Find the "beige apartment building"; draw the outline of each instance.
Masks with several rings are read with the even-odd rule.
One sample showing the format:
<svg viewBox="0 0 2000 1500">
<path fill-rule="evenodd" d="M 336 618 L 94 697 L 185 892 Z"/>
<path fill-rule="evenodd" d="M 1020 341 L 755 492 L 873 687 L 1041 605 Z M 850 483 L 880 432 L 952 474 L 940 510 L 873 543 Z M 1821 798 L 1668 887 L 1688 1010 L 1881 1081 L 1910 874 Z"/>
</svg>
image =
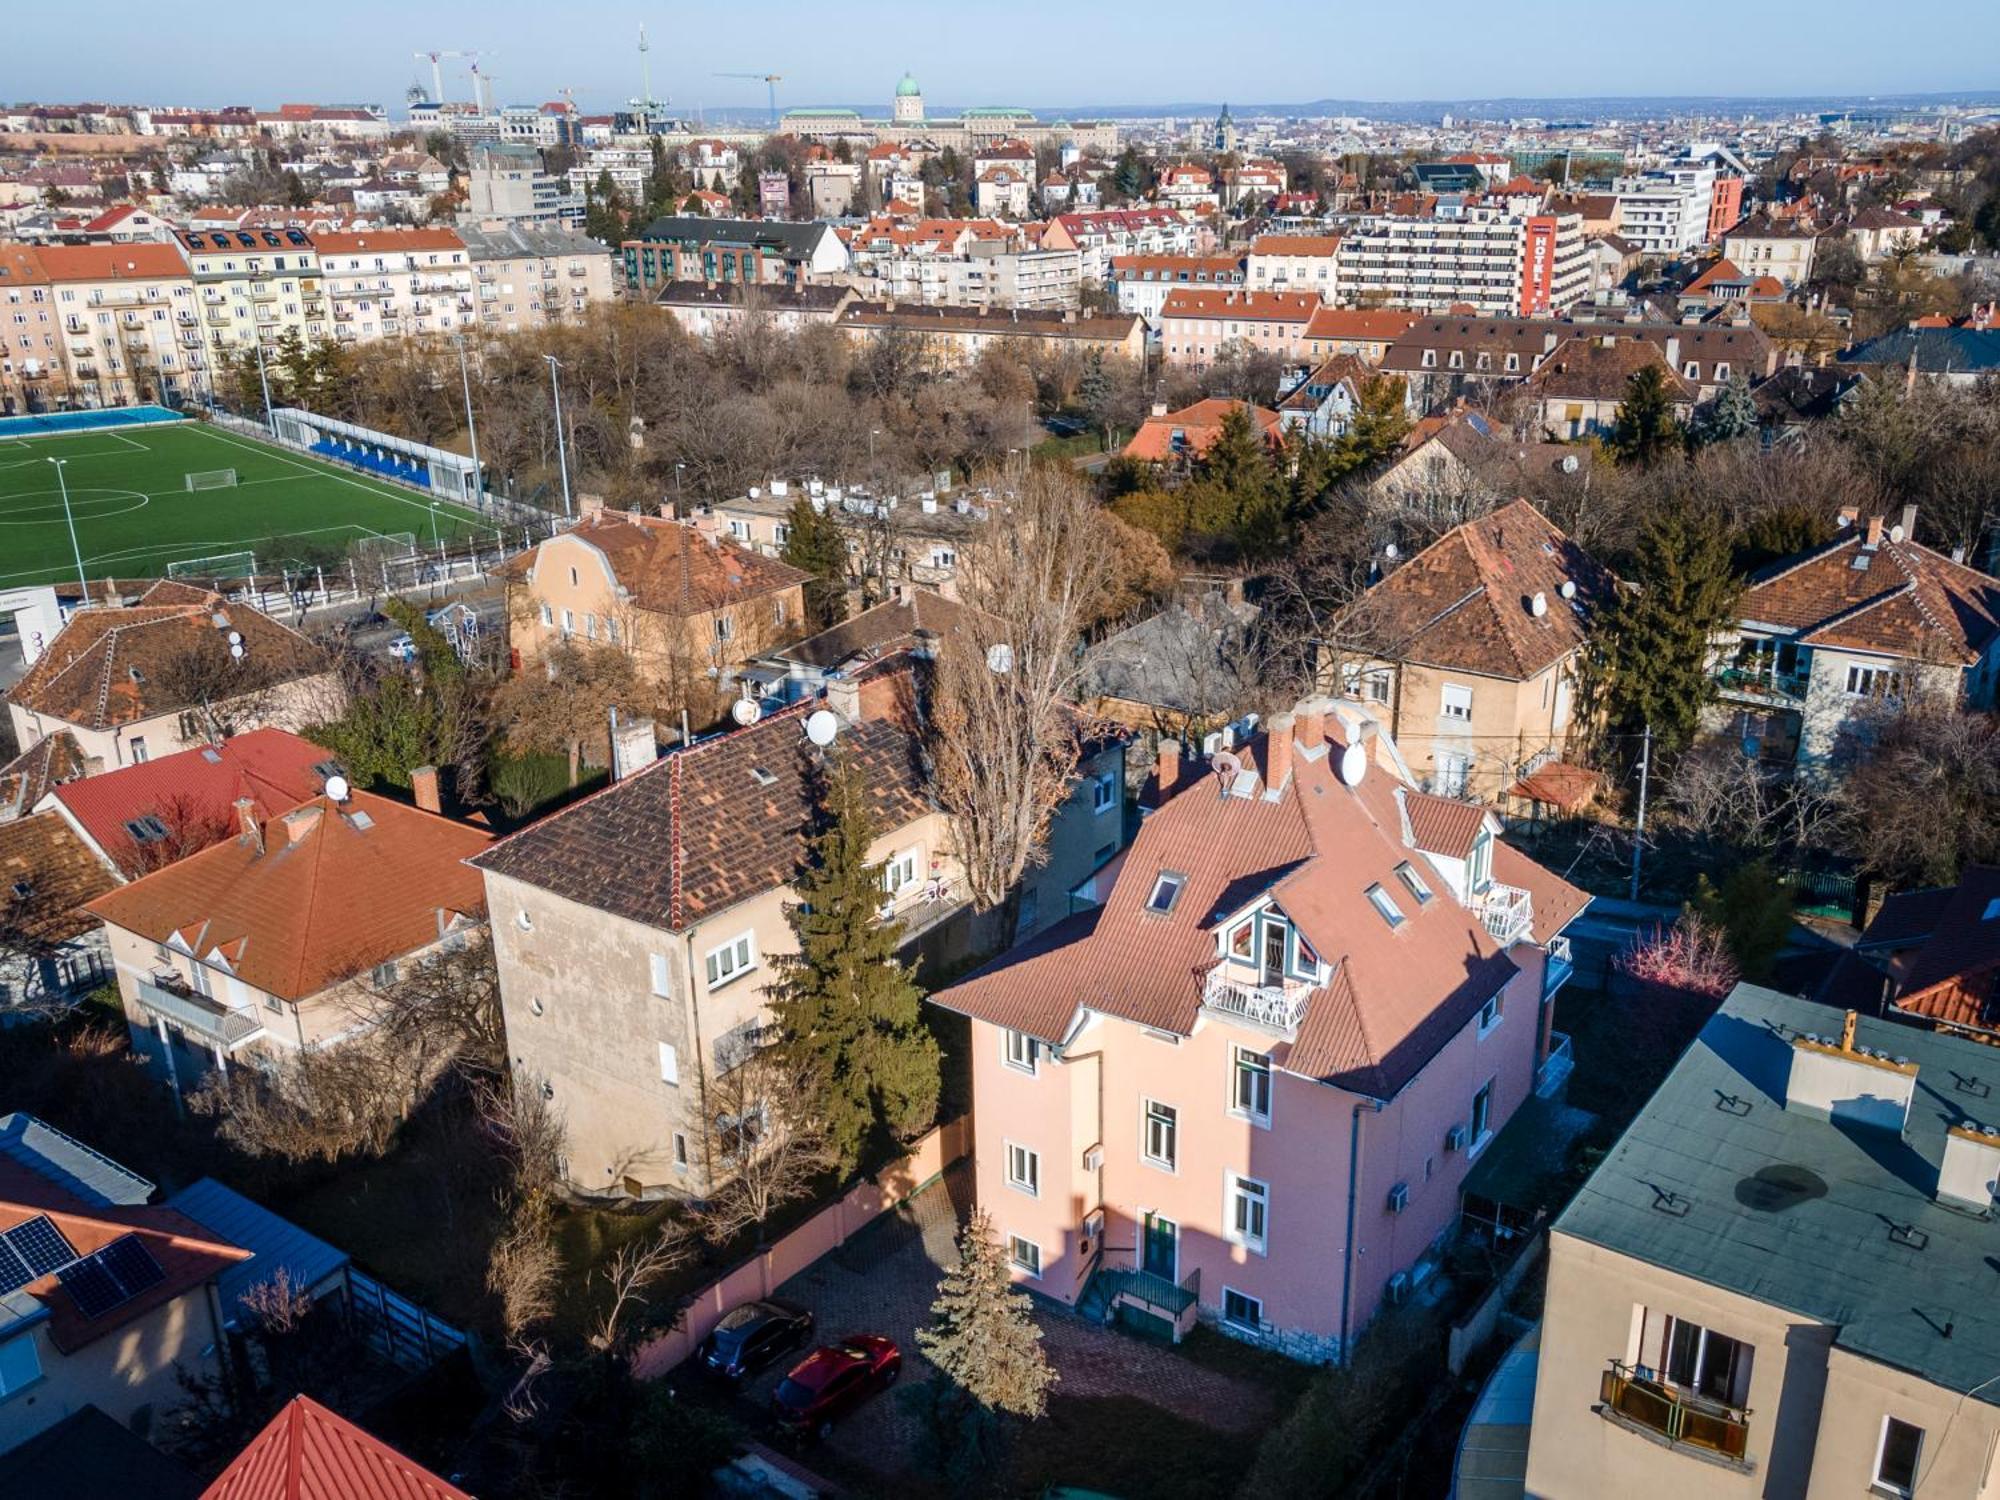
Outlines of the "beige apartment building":
<svg viewBox="0 0 2000 1500">
<path fill-rule="evenodd" d="M 1990 1312 L 2000 1134 L 1986 1086 L 1993 1052 L 1980 1042 L 1871 1019 L 1743 984 L 1727 1000 L 1553 1228 L 1525 1475 L 1526 1493 L 1549 1500 L 1685 1500 L 1688 1496 L 1980 1500 L 2000 1486 L 2000 1326 Z"/>
<path fill-rule="evenodd" d="M 332 311 L 331 333 L 342 341 L 371 340 L 379 337 L 451 331 L 473 326 L 477 319 L 471 251 L 452 229 L 428 228 L 318 234 L 315 243 Z"/>
<path fill-rule="evenodd" d="M 88 405 L 115 406 L 144 402 L 192 400 L 206 389 L 204 342 L 189 268 L 175 245 L 135 244 L 44 246 L 34 251 L 46 275 L 72 392 Z"/>
<path fill-rule="evenodd" d="M 16 414 L 49 405 L 64 388 L 64 368 L 49 280 L 33 246 L 0 243 L 0 415 Z"/>
<path fill-rule="evenodd" d="M 483 330 L 513 332 L 576 319 L 592 305 L 613 301 L 617 293 L 610 248 L 578 232 L 517 222 L 492 221 L 457 229 L 471 261 L 478 324 Z"/>
<path fill-rule="evenodd" d="M 313 238 L 303 228 L 197 228 L 178 232 L 175 237 L 192 274 L 209 369 L 217 368 L 225 358 L 263 344 L 267 349 L 290 331 L 310 346 L 331 333 L 331 311 L 321 280 Z"/>
<path fill-rule="evenodd" d="M 1442 795 L 1492 801 L 1508 793 L 1519 779 L 1562 757 L 1573 725 L 1576 671 L 1591 615 L 1611 599 L 1612 578 L 1524 499 L 1455 529 L 1380 580 L 1340 619 L 1322 667 L 1343 698 L 1358 702 L 1386 728 L 1425 787 Z"/>
</svg>

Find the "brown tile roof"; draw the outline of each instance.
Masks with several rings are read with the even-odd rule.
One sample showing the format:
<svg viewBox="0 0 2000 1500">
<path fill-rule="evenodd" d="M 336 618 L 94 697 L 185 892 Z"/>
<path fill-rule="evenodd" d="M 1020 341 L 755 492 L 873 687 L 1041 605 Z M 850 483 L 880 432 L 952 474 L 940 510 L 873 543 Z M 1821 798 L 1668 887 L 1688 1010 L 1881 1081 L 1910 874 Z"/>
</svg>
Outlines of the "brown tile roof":
<svg viewBox="0 0 2000 1500">
<path fill-rule="evenodd" d="M 1583 646 L 1591 614 L 1610 600 L 1613 578 L 1525 500 L 1516 500 L 1485 517 L 1454 529 L 1372 587 L 1346 615 L 1342 628 L 1383 656 L 1517 681 L 1526 680 Z M 1531 606 L 1536 595 L 1543 596 L 1546 611 L 1537 617 Z M 1563 584 L 1575 584 L 1574 599 L 1563 598 Z"/>
<path fill-rule="evenodd" d="M 231 1244 L 176 1210 L 158 1206 L 90 1206 L 12 1157 L 0 1157 L 0 1233 L 45 1215 L 78 1258 L 86 1257 L 127 1236 L 135 1237 L 165 1274 L 159 1282 L 97 1315 L 87 1317 L 53 1271 L 24 1284 L 15 1295 L 36 1301 L 47 1309 L 50 1341 L 64 1354 L 72 1354 L 151 1311 L 206 1283 L 231 1264 L 250 1258 L 251 1252 Z"/>
<path fill-rule="evenodd" d="M 1410 840 L 1414 847 L 1455 859 L 1468 859 L 1487 820 L 1486 810 L 1477 804 L 1418 791 L 1408 791 L 1401 799 L 1408 824 Z"/>
<path fill-rule="evenodd" d="M 743 600 L 780 592 L 802 584 L 808 575 L 779 560 L 762 556 L 728 537 L 703 532 L 689 522 L 606 510 L 590 515 L 562 536 L 583 541 L 602 553 L 614 576 L 637 608 L 680 616 L 703 614 Z M 548 543 L 510 560 L 509 571 L 529 574 Z"/>
<path fill-rule="evenodd" d="M 751 897 L 790 885 L 801 865 L 814 824 L 818 755 L 802 733 L 803 720 L 822 703 L 811 699 L 758 722 L 680 751 L 494 844 L 470 863 L 652 927 L 678 931 Z M 884 831 L 905 827 L 931 810 L 921 737 L 894 701 L 912 683 L 908 673 L 898 673 L 864 689 L 864 716 L 840 730 L 837 744 L 864 777 L 876 826 Z"/>
<path fill-rule="evenodd" d="M 1358 392 L 1361 385 L 1374 374 L 1372 368 L 1356 354 L 1336 354 L 1321 362 L 1279 402 L 1279 411 L 1313 411 L 1326 399 L 1325 393 L 1344 380 Z"/>
<path fill-rule="evenodd" d="M 1341 235 L 1268 234 L 1258 236 L 1252 243 L 1249 253 L 1257 255 L 1330 257 L 1335 255 L 1341 242 Z"/>
<path fill-rule="evenodd" d="M 1914 951 L 1890 961 L 1890 972 L 1899 981 L 1894 1010 L 1947 1024 L 2000 1031 L 2000 866 L 1969 866 L 1936 917 L 1934 928 Z M 1873 923 L 1868 935 L 1876 936 Z"/>
<path fill-rule="evenodd" d="M 472 1500 L 465 1492 L 444 1481 L 374 1436 L 302 1394 L 287 1404 L 202 1493 L 201 1500 Z"/>
<path fill-rule="evenodd" d="M 109 924 L 162 944 L 178 934 L 199 957 L 220 949 L 234 973 L 252 986 L 292 1001 L 303 1000 L 360 971 L 429 947 L 443 937 L 455 917 L 484 920 L 484 883 L 464 863 L 491 843 L 488 833 L 370 793 L 355 791 L 341 804 L 321 795 L 261 824 L 262 846 L 242 836 L 227 839 L 93 901 L 87 909 Z"/>
<path fill-rule="evenodd" d="M 418 252 L 466 250 L 465 241 L 452 229 L 389 228 L 356 233 L 322 233 L 313 237 L 314 247 L 323 255 Z"/>
<path fill-rule="evenodd" d="M 1244 409 L 1272 443 L 1282 442 L 1282 428 L 1277 411 L 1238 400 L 1210 397 L 1163 416 L 1148 416 L 1122 453 L 1123 457 L 1148 462 L 1165 462 L 1178 457 L 1199 457 L 1219 438 L 1224 418 L 1233 410 Z"/>
<path fill-rule="evenodd" d="M 833 668 L 858 656 L 879 657 L 915 646 L 919 628 L 942 635 L 956 629 L 968 611 L 966 607 L 928 590 L 917 590 L 906 600 L 894 600 L 872 607 L 841 623 L 771 654 L 821 669 Z"/>
<path fill-rule="evenodd" d="M 225 602 L 220 595 L 162 580 L 130 608 L 96 607 L 78 610 L 6 697 L 26 710 L 92 730 L 106 730 L 188 707 L 190 702 L 170 690 L 174 667 L 193 651 L 228 659 L 227 633 L 233 630 L 243 636 L 245 692 L 322 673 L 331 666 L 325 651 L 305 637 L 245 604 Z"/>
<path fill-rule="evenodd" d="M 1602 773 L 1554 760 L 1521 778 L 1509 790 L 1510 796 L 1543 803 L 1567 811 L 1573 811 L 1587 805 L 1603 787 Z"/>
<path fill-rule="evenodd" d="M 1671 400 L 1692 404 L 1699 394 L 1695 386 L 1667 364 L 1661 348 L 1644 340 L 1573 337 L 1561 344 L 1527 380 L 1527 389 L 1540 398 L 1597 401 L 1622 401 L 1631 379 L 1644 368 L 1655 367 L 1660 371 Z"/>
<path fill-rule="evenodd" d="M 1103 907 L 1073 917 L 932 998 L 946 1008 L 1058 1043 L 1083 1008 L 1185 1036 L 1196 1022 L 1204 976 L 1216 963 L 1219 924 L 1268 895 L 1335 971 L 1331 982 L 1311 994 L 1295 1040 L 1274 1050 L 1274 1061 L 1293 1072 L 1382 1099 L 1394 1094 L 1518 972 L 1478 918 L 1433 878 L 1434 899 L 1418 907 L 1403 897 L 1404 922 L 1392 929 L 1369 901 L 1371 884 L 1402 894 L 1395 868 L 1416 852 L 1404 835 L 1399 782 L 1375 767 L 1354 788 L 1334 775 L 1334 752 L 1295 755 L 1292 776 L 1275 800 L 1261 794 L 1220 796 L 1217 777 L 1195 775 L 1144 821 Z M 1168 870 L 1184 877 L 1181 894 L 1166 914 L 1147 907 L 1159 874 Z M 1268 743 L 1260 738 L 1242 760 L 1264 765 Z M 1568 889 L 1549 875 L 1551 903 Z"/>
<path fill-rule="evenodd" d="M 54 813 L 41 813 L 0 824 L 0 949 L 21 942 L 34 946 L 66 942 L 94 928 L 96 922 L 78 908 L 114 888 L 115 879 L 62 818 Z"/>
<path fill-rule="evenodd" d="M 2000 582 L 1909 540 L 1893 541 L 1885 533 L 1876 549 L 1868 549 L 1863 527 L 1846 527 L 1833 541 L 1797 558 L 1781 562 L 1759 576 L 1746 591 L 1738 612 L 1741 620 L 1792 632 L 1801 643 L 1848 648 L 1911 659 L 1930 659 L 1941 654 L 1966 666 L 1974 665 L 2000 628 Z M 1864 556 L 1869 560 L 1865 569 L 1853 565 Z"/>
<path fill-rule="evenodd" d="M 74 735 L 67 729 L 46 736 L 0 769 L 0 817 L 28 814 L 52 787 L 86 776 L 88 767 Z"/>
</svg>

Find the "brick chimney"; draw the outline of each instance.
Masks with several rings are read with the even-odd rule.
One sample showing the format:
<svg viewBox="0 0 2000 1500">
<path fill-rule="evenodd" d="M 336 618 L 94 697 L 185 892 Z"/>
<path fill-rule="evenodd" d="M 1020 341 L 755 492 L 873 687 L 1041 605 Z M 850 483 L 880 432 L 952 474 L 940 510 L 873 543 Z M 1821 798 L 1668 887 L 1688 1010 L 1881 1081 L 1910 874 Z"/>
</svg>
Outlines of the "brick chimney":
<svg viewBox="0 0 2000 1500">
<path fill-rule="evenodd" d="M 294 845 L 302 841 L 318 827 L 324 813 L 324 807 L 318 803 L 309 803 L 284 814 L 281 819 L 285 832 L 287 845 Z"/>
<path fill-rule="evenodd" d="M 1274 715 L 1267 725 L 1264 772 L 1266 795 L 1274 797 L 1281 793 L 1291 775 L 1294 750 L 1294 736 L 1297 722 L 1294 714 L 1287 712 Z"/>
<path fill-rule="evenodd" d="M 1179 740 L 1163 739 L 1159 744 L 1156 773 L 1159 793 L 1163 800 L 1176 786 L 1180 775 L 1183 748 Z"/>
<path fill-rule="evenodd" d="M 1325 698 L 1313 697 L 1302 701 L 1294 711 L 1298 722 L 1297 741 L 1299 754 L 1309 759 L 1316 758 L 1327 751 L 1326 726 L 1327 704 Z"/>
<path fill-rule="evenodd" d="M 234 802 L 239 828 L 239 836 L 243 842 L 254 847 L 259 854 L 264 853 L 263 830 L 256 812 L 256 803 L 248 796 L 236 798 Z"/>
<path fill-rule="evenodd" d="M 853 678 L 842 677 L 829 679 L 826 685 L 826 706 L 847 723 L 857 723 L 863 718 L 861 684 Z"/>
<path fill-rule="evenodd" d="M 412 770 L 410 774 L 414 802 L 419 809 L 434 814 L 442 814 L 438 774 L 435 767 L 426 765 Z"/>
<path fill-rule="evenodd" d="M 1878 548 L 1881 544 L 1883 531 L 1883 518 L 1879 515 L 1870 518 L 1867 522 L 1864 543 L 1867 548 L 1872 549 Z"/>
</svg>

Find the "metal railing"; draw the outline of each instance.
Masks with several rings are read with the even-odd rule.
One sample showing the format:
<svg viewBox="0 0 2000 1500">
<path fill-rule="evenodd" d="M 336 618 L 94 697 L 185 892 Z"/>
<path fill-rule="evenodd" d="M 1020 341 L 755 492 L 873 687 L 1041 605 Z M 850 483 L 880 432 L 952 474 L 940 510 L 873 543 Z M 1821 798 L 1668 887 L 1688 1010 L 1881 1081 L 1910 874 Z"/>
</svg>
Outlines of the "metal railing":
<svg viewBox="0 0 2000 1500">
<path fill-rule="evenodd" d="M 1716 1402 L 1642 1374 L 1615 1359 L 1601 1375 L 1600 1396 L 1603 1411 L 1661 1436 L 1667 1441 L 1712 1453 L 1737 1463 L 1746 1462 L 1749 1410 Z"/>
<path fill-rule="evenodd" d="M 1505 948 L 1527 936 L 1532 923 L 1532 895 L 1527 890 L 1495 882 L 1477 897 L 1480 916 L 1490 935 Z"/>
<path fill-rule="evenodd" d="M 1538 1096 L 1546 1098 L 1554 1094 L 1573 1072 L 1574 1064 L 1571 1037 L 1566 1033 L 1550 1032 L 1550 1049 L 1536 1071 L 1535 1090 Z"/>
<path fill-rule="evenodd" d="M 1722 669 L 1715 675 L 1720 691 L 1730 696 L 1785 703 L 1803 703 L 1808 692 L 1809 672 L 1780 673 L 1775 670 L 1730 666 Z"/>
<path fill-rule="evenodd" d="M 1302 983 L 1286 982 L 1276 985 L 1257 985 L 1230 978 L 1222 969 L 1210 972 L 1204 982 L 1202 1004 L 1204 1008 L 1292 1037 L 1303 1019 L 1312 987 Z"/>
</svg>

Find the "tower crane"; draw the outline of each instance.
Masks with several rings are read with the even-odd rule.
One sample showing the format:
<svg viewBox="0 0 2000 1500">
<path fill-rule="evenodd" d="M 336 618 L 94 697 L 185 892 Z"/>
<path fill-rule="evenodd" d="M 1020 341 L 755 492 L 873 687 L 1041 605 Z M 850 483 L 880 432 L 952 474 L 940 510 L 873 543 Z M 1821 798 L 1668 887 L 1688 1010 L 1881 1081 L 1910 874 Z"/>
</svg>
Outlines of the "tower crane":
<svg viewBox="0 0 2000 1500">
<path fill-rule="evenodd" d="M 414 53 L 415 60 L 429 62 L 432 74 L 432 103 L 441 105 L 444 101 L 442 86 L 441 60 L 447 58 L 461 58 L 468 54 L 455 50 L 431 50 Z"/>
<path fill-rule="evenodd" d="M 775 100 L 775 83 L 782 81 L 782 76 L 773 73 L 725 72 L 718 72 L 712 76 L 753 80 L 766 82 L 768 91 L 770 123 L 774 128 L 778 123 L 779 118 Z"/>
</svg>

